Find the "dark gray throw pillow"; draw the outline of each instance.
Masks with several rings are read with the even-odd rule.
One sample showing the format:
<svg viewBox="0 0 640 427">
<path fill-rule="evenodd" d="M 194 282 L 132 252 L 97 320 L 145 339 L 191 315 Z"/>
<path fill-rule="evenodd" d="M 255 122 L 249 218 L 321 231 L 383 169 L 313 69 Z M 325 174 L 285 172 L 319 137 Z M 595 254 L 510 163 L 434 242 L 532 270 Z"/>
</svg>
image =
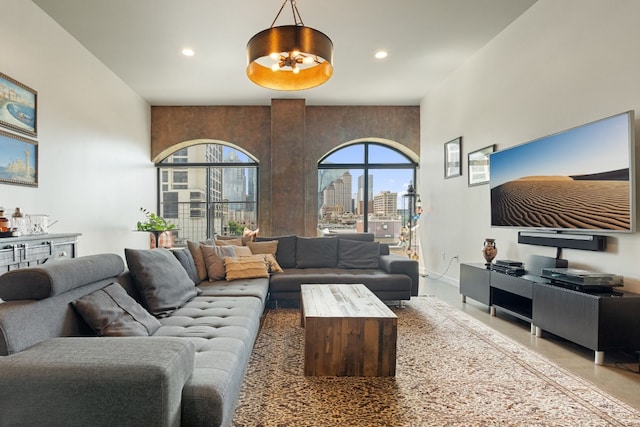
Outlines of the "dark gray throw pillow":
<svg viewBox="0 0 640 427">
<path fill-rule="evenodd" d="M 338 246 L 338 239 L 318 237 L 317 238 L 307 237 L 297 237 L 296 248 L 296 268 L 335 268 L 337 264 Z"/>
<path fill-rule="evenodd" d="M 72 305 L 91 328 L 100 336 L 118 337 L 123 336 L 149 336 L 156 332 L 161 325 L 159 321 L 148 313 L 143 307 L 127 294 L 120 284 L 112 283 L 104 288 L 87 295 L 72 302 Z"/>
<path fill-rule="evenodd" d="M 200 282 L 199 277 L 195 263 L 192 255 L 189 249 L 173 249 L 172 252 L 173 254 L 180 263 L 196 286 Z"/>
<path fill-rule="evenodd" d="M 156 317 L 165 317 L 191 299 L 197 295 L 196 287 L 180 263 L 169 250 L 162 248 L 155 249 L 124 249 L 128 267 L 135 280 L 136 285 L 139 289 L 146 309 Z"/>
<path fill-rule="evenodd" d="M 380 246 L 378 242 L 371 242 L 357 241 L 342 239 L 338 239 L 338 268 L 355 269 L 353 268 L 368 269 L 379 268 Z"/>
</svg>

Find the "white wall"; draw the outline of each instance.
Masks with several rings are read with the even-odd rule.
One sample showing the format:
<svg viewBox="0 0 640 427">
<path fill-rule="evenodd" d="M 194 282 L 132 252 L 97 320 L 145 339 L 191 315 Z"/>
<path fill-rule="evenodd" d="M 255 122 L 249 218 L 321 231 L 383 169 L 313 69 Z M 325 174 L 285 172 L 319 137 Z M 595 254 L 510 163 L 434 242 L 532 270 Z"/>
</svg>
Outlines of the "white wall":
<svg viewBox="0 0 640 427">
<path fill-rule="evenodd" d="M 640 26 L 636 23 L 640 12 L 640 2 L 636 0 L 540 0 L 439 87 L 423 99 L 421 106 L 421 165 L 420 190 L 426 210 L 421 220 L 421 239 L 425 268 L 430 275 L 439 276 L 445 272 L 452 256 L 458 255 L 461 262 L 484 262 L 480 250 L 485 237 L 497 238 L 498 259 L 526 260 L 530 254 L 555 256 L 555 248 L 517 244 L 517 230 L 492 229 L 490 225 L 488 185 L 467 187 L 466 153 L 493 144 L 502 149 L 628 110 L 636 110 L 636 135 L 640 137 L 640 85 L 639 81 L 640 59 Z M 563 249 L 563 257 L 569 260 L 571 267 L 620 274 L 625 277 L 625 289 L 640 293 L 640 234 L 610 234 L 606 253 Z M 463 177 L 443 179 L 443 143 L 459 136 L 463 137 Z M 459 278 L 459 267 L 454 260 L 443 279 L 456 284 Z"/>
<path fill-rule="evenodd" d="M 79 232 L 79 254 L 84 255 L 103 252 L 123 253 L 124 247 L 148 247 L 148 235 L 132 232 L 137 221 L 143 219 L 138 209 L 141 205 L 155 211 L 156 203 L 155 169 L 150 160 L 150 107 L 144 101 L 31 1 L 17 0 L 0 0 L 0 7 L 2 11 L 0 65 L 0 71 L 37 91 L 38 102 L 39 184 L 37 188 L 0 184 L 0 204 L 11 214 L 17 205 L 26 213 L 50 214 L 52 221 L 59 221 L 49 230 L 53 233 Z"/>
</svg>

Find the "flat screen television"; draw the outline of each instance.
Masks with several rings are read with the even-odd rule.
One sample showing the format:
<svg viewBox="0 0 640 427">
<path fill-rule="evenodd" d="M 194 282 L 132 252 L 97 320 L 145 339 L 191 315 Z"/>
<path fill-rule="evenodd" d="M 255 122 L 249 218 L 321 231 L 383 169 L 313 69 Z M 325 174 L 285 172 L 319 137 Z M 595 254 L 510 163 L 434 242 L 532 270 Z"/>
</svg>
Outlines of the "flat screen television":
<svg viewBox="0 0 640 427">
<path fill-rule="evenodd" d="M 635 158 L 634 117 L 632 110 L 516 146 L 492 153 L 489 160 L 491 211 L 491 226 L 565 231 L 613 232 L 633 232 L 635 228 L 635 174 L 634 170 Z"/>
</svg>

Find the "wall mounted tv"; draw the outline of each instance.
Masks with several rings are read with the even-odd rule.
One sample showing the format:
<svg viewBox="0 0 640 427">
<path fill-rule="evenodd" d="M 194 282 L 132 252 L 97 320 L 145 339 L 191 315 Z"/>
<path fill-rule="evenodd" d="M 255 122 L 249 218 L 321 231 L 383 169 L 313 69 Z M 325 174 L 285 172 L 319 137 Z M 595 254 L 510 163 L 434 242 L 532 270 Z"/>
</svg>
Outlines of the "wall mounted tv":
<svg viewBox="0 0 640 427">
<path fill-rule="evenodd" d="M 634 115 L 633 110 L 490 154 L 491 224 L 495 227 L 509 227 L 565 231 L 633 232 L 635 228 L 635 175 L 634 168 L 635 158 Z"/>
</svg>

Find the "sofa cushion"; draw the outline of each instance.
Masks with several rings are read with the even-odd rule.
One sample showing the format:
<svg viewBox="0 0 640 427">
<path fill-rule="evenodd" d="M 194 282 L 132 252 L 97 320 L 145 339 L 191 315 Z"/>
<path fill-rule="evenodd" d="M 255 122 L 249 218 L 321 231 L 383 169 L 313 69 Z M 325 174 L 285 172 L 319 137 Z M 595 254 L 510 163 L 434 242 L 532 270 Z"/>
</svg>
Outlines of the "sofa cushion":
<svg viewBox="0 0 640 427">
<path fill-rule="evenodd" d="M 236 252 L 233 246 L 217 246 L 201 245 L 200 249 L 204 257 L 205 263 L 207 269 L 209 281 L 224 280 L 226 274 L 224 262 L 225 257 L 236 257 Z"/>
<path fill-rule="evenodd" d="M 269 275 L 263 255 L 254 255 L 246 257 L 227 257 L 224 261 L 226 273 L 226 280 L 230 281 L 238 279 L 269 277 Z"/>
<path fill-rule="evenodd" d="M 92 329 L 100 336 L 149 336 L 156 332 L 161 325 L 159 321 L 148 313 L 145 309 L 126 293 L 124 289 L 117 283 L 113 283 L 101 289 L 93 292 L 72 302 L 73 306 Z"/>
<path fill-rule="evenodd" d="M 370 268 L 379 268 L 379 258 L 380 250 L 378 242 L 372 242 L 358 241 L 343 239 L 338 239 L 338 260 L 337 267 L 351 269 L 356 268 L 361 268 L 365 269 Z"/>
<path fill-rule="evenodd" d="M 208 275 L 206 264 L 205 260 L 200 248 L 200 243 L 187 240 L 187 246 L 192 255 L 197 272 L 198 276 L 198 283 L 207 279 Z"/>
<path fill-rule="evenodd" d="M 375 239 L 375 235 L 372 233 L 365 232 L 345 233 L 340 232 L 336 233 L 330 233 L 325 236 L 331 237 L 335 237 L 341 239 L 353 240 L 358 241 L 373 242 Z"/>
<path fill-rule="evenodd" d="M 296 268 L 331 268 L 336 267 L 337 263 L 338 245 L 338 239 L 333 238 L 315 237 L 297 237 L 296 248 Z"/>
<path fill-rule="evenodd" d="M 187 249 L 173 249 L 172 252 L 173 254 L 180 263 L 187 273 L 190 278 L 194 283 L 195 286 L 200 282 L 198 273 L 196 268 L 195 263 L 190 251 Z"/>
<path fill-rule="evenodd" d="M 125 255 L 128 266 L 140 291 L 144 305 L 150 313 L 157 317 L 164 317 L 197 295 L 196 287 L 178 261 L 166 248 L 140 250 L 136 249 L 125 249 Z"/>
<path fill-rule="evenodd" d="M 293 235 L 288 236 L 265 237 L 257 236 L 256 238 L 256 242 L 271 241 L 278 241 L 278 247 L 275 255 L 278 263 L 283 268 L 292 268 L 296 266 L 296 250 L 297 236 Z"/>
<path fill-rule="evenodd" d="M 124 263 L 121 257 L 115 254 L 100 254 L 46 263 L 40 266 L 14 270 L 0 275 L 0 299 L 7 301 L 14 300 L 39 300 L 55 296 L 90 283 L 118 276 L 124 271 Z"/>
</svg>

